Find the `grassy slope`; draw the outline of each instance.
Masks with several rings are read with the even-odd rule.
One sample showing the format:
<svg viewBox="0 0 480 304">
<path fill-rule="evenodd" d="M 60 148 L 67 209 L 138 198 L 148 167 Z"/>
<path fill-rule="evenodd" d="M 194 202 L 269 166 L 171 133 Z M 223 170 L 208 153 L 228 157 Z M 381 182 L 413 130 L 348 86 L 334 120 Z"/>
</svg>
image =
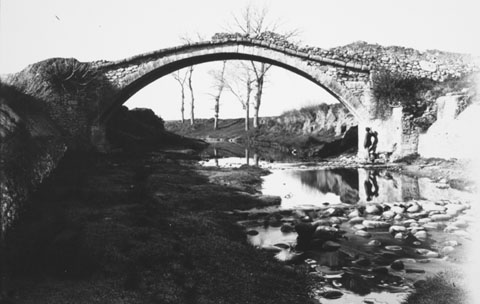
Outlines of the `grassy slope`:
<svg viewBox="0 0 480 304">
<path fill-rule="evenodd" d="M 279 264 L 266 254 L 246 244 L 245 235 L 235 223 L 236 219 L 222 211 L 237 208 L 249 208 L 259 203 L 255 199 L 237 194 L 228 188 L 209 184 L 204 176 L 200 176 L 188 165 L 165 154 L 120 154 L 115 156 L 69 157 L 63 160 L 61 165 L 28 205 L 32 207 L 23 217 L 17 228 L 9 237 L 9 254 L 7 262 L 14 278 L 9 282 L 15 302 L 22 303 L 243 303 L 307 303 L 305 275 Z"/>
</svg>

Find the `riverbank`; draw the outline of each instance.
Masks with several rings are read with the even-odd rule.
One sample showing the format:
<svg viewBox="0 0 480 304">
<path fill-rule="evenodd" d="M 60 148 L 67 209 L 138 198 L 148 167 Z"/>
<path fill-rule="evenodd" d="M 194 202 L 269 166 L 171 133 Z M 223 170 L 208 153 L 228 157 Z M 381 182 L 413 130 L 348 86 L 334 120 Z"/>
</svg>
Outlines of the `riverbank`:
<svg viewBox="0 0 480 304">
<path fill-rule="evenodd" d="M 306 273 L 300 269 L 291 268 L 274 261 L 270 254 L 256 249 L 246 243 L 246 236 L 242 228 L 236 225 L 237 216 L 226 212 L 235 209 L 245 209 L 278 202 L 238 192 L 251 192 L 260 172 L 239 169 L 231 179 L 225 175 L 222 180 L 233 180 L 242 175 L 247 188 L 225 186 L 210 183 L 206 176 L 198 174 L 195 170 L 191 155 L 171 151 L 139 154 L 83 155 L 69 155 L 63 159 L 55 172 L 28 203 L 29 207 L 7 237 L 7 249 L 8 281 L 5 289 L 9 303 L 308 303 Z"/>
<path fill-rule="evenodd" d="M 305 266 L 291 266 L 273 259 L 271 250 L 259 250 L 248 244 L 245 229 L 237 225 L 238 221 L 248 219 L 248 214 L 230 211 L 279 204 L 281 198 L 259 195 L 258 186 L 267 171 L 259 168 L 246 166 L 236 169 L 198 167 L 196 163 L 199 158 L 194 150 L 172 149 L 163 152 L 119 153 L 104 155 L 67 155 L 54 173 L 29 202 L 29 207 L 7 239 L 7 262 L 9 274 L 6 289 L 10 303 L 268 303 L 310 303 L 309 293 L 313 277 L 308 275 Z M 433 176 L 436 181 L 446 182 L 461 178 L 461 167 L 458 163 L 438 160 L 417 160 L 402 164 L 382 164 L 354 163 L 351 156 L 332 159 L 318 164 L 324 167 L 364 166 L 368 168 L 388 166 L 392 169 L 424 176 L 443 168 L 442 174 Z M 450 286 L 452 275 L 446 277 L 436 277 L 417 287 L 419 291 L 407 303 L 420 303 L 433 296 L 425 290 L 447 291 L 449 300 L 465 296 L 461 289 Z M 456 174 L 445 175 L 450 170 Z"/>
</svg>

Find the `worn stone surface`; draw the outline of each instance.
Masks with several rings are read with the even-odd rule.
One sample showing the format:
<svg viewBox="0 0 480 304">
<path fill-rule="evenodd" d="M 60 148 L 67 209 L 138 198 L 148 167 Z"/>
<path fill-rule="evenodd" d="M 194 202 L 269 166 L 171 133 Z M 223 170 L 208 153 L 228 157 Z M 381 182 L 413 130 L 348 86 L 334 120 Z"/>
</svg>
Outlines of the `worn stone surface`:
<svg viewBox="0 0 480 304">
<path fill-rule="evenodd" d="M 219 60 L 242 59 L 264 61 L 287 69 L 311 80 L 331 93 L 349 110 L 359 122 L 359 138 L 363 138 L 365 126 L 371 127 L 379 133 L 378 151 L 387 157 L 397 158 L 416 153 L 418 144 L 418 134 L 405 119 L 401 108 L 380 107 L 385 109 L 379 113 L 379 102 L 372 97 L 371 86 L 372 75 L 378 70 L 388 70 L 410 77 L 431 79 L 438 82 L 450 79 L 455 79 L 479 70 L 477 58 L 467 55 L 433 51 L 422 52 L 402 47 L 386 47 L 360 42 L 330 49 L 298 45 L 275 33 L 267 32 L 254 37 L 237 34 L 215 34 L 210 41 L 199 42 L 155 51 L 112 62 L 102 61 L 81 63 L 73 59 L 50 59 L 30 66 L 18 73 L 1 78 L 3 82 L 21 92 L 39 99 L 48 114 L 67 136 L 69 147 L 84 148 L 94 147 L 100 150 L 108 148 L 105 136 L 105 124 L 114 112 L 135 93 L 153 81 L 174 71 L 190 65 Z M 359 149 L 359 156 L 364 157 L 364 149 Z"/>
</svg>

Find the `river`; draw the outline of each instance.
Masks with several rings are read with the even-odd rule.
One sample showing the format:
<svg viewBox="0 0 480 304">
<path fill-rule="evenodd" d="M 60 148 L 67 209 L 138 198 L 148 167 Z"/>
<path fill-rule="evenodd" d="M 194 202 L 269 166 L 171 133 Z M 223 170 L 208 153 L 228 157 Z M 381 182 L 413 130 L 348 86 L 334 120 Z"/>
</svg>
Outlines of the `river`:
<svg viewBox="0 0 480 304">
<path fill-rule="evenodd" d="M 260 209 L 249 210 L 248 220 L 241 221 L 247 232 L 249 242 L 260 250 L 268 250 L 282 263 L 307 267 L 315 283 L 311 289 L 311 294 L 323 303 L 399 303 L 428 277 L 449 269 L 461 269 L 467 266 L 470 258 L 468 254 L 472 231 L 469 226 L 474 220 L 470 193 L 454 190 L 442 181 L 435 182 L 427 178 L 419 178 L 402 174 L 400 170 L 353 168 L 325 169 L 318 164 L 295 162 L 278 162 L 252 155 L 248 151 L 244 157 L 214 158 L 201 163 L 206 166 L 237 167 L 247 163 L 269 169 L 272 173 L 262 178 L 261 194 L 281 196 L 281 205 Z"/>
</svg>

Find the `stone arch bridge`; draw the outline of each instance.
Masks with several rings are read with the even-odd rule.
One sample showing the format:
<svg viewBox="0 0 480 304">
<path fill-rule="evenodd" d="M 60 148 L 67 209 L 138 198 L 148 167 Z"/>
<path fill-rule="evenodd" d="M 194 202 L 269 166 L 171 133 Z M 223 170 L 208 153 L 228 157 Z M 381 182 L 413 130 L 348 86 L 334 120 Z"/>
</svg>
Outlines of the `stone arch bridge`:
<svg viewBox="0 0 480 304">
<path fill-rule="evenodd" d="M 382 47 L 361 42 L 329 50 L 306 46 L 301 47 L 286 40 L 274 33 L 265 33 L 256 37 L 251 37 L 234 34 L 216 34 L 211 41 L 200 42 L 163 49 L 117 61 L 101 61 L 81 63 L 73 59 L 54 58 L 31 65 L 19 73 L 2 77 L 2 83 L 36 99 L 45 109 L 62 131 L 71 146 L 93 146 L 100 150 L 106 147 L 106 123 L 111 115 L 136 92 L 152 82 L 172 72 L 191 65 L 218 60 L 252 60 L 265 62 L 284 68 L 302 76 L 327 90 L 351 111 L 359 122 L 359 139 L 363 138 L 364 126 L 369 126 L 378 131 L 380 140 L 378 150 L 392 153 L 397 158 L 416 152 L 418 136 L 404 125 L 402 108 L 381 107 L 378 101 L 373 98 L 371 83 L 372 74 L 377 70 L 386 69 L 412 77 L 433 79 L 440 82 L 448 78 L 460 77 L 478 69 L 469 56 L 432 51 L 423 53 L 415 50 L 398 47 Z M 363 151 L 359 141 L 359 154 Z"/>
</svg>

